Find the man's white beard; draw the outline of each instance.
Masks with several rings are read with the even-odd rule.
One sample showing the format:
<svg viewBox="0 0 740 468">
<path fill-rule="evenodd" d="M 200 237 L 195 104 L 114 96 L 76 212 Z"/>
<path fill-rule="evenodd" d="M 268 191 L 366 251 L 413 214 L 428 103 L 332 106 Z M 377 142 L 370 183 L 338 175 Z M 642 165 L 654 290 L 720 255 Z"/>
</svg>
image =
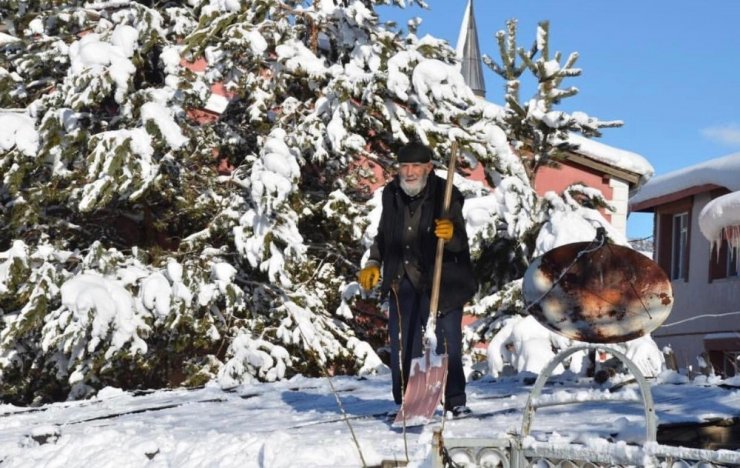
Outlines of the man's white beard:
<svg viewBox="0 0 740 468">
<path fill-rule="evenodd" d="M 417 181 L 409 182 L 402 178 L 400 180 L 400 185 L 402 189 L 408 196 L 413 197 L 419 194 L 424 188 L 427 182 L 428 177 L 428 173 L 416 180 Z"/>
</svg>

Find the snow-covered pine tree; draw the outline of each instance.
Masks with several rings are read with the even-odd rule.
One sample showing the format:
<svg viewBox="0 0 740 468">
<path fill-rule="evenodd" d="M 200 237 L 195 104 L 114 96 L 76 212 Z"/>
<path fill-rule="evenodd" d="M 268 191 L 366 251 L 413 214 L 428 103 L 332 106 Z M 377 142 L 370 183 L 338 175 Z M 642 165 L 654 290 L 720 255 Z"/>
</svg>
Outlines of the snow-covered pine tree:
<svg viewBox="0 0 740 468">
<path fill-rule="evenodd" d="M 200 384 L 215 378 L 225 387 L 255 380 L 270 381 L 299 373 L 369 372 L 381 365 L 372 348 L 355 333 L 356 300 L 363 295 L 353 280 L 376 219 L 378 195 L 367 194 L 368 162 L 391 172 L 394 150 L 412 138 L 432 145 L 438 163 L 444 166 L 452 139 L 459 141 L 464 165 L 483 163 L 496 192 L 460 178 L 455 181 L 468 197 L 467 219 L 483 289 L 474 309 L 491 325 L 503 313 L 520 307 L 517 279 L 537 248 L 537 235 L 554 211 L 584 219 L 582 197 L 558 197 L 543 205 L 534 191 L 518 145 L 511 146 L 507 138 L 534 141 L 511 131 L 511 112 L 475 99 L 454 65 L 455 53 L 444 41 L 414 35 L 415 20 L 406 33 L 380 24 L 373 7 L 382 4 L 425 4 L 400 0 L 231 1 L 143 2 L 117 0 L 97 2 L 12 2 L 0 12 L 5 28 L 0 37 L 0 153 L 0 309 L 0 390 L 7 401 L 24 403 L 82 397 L 105 385 L 134 388 Z M 213 123 L 198 123 L 191 115 L 213 98 L 215 87 L 223 87 L 232 100 Z M 489 260 L 506 263 L 508 270 L 493 274 Z M 200 61 L 208 63 L 202 74 L 187 65 Z"/>
<path fill-rule="evenodd" d="M 215 378 L 225 387 L 255 380 L 270 381 L 301 373 L 373 371 L 380 363 L 372 348 L 353 333 L 353 302 L 360 292 L 354 280 L 364 247 L 361 241 L 373 206 L 363 190 L 367 160 L 389 171 L 394 150 L 413 137 L 432 144 L 442 165 L 453 139 L 460 141 L 469 164 L 481 159 L 504 181 L 524 171 L 493 122 L 497 114 L 477 103 L 453 65 L 455 53 L 445 42 L 383 27 L 373 9 L 378 4 L 408 4 L 404 1 L 319 0 L 312 2 L 271 0 L 159 2 L 116 1 L 106 2 L 16 2 L 2 12 L 5 29 L 0 46 L 0 90 L 3 124 L 0 253 L 0 388 L 7 401 L 25 403 L 82 397 L 105 385 L 133 388 L 199 384 Z M 234 98 L 216 122 L 201 124 L 189 117 L 193 109 L 203 108 L 218 84 Z M 195 73 L 186 64 L 205 59 L 205 72 Z"/>
</svg>

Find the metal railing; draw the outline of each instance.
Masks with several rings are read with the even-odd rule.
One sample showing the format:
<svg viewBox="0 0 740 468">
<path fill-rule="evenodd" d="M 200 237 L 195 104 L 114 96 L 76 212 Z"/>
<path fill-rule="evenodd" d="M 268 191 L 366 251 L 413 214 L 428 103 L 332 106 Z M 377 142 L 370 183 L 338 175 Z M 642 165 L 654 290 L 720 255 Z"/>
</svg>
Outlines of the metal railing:
<svg viewBox="0 0 740 468">
<path fill-rule="evenodd" d="M 440 430 L 434 432 L 432 452 L 432 466 L 436 468 L 450 466 L 520 468 L 533 466 L 558 468 L 651 466 L 658 467 L 740 467 L 740 452 L 728 450 L 709 450 L 661 445 L 656 442 L 657 426 L 651 388 L 637 366 L 625 355 L 619 351 L 600 344 L 586 344 L 572 347 L 558 353 L 540 373 L 531 391 L 523 412 L 521 433 L 501 438 L 445 438 Z M 597 448 L 571 443 L 539 442 L 529 435 L 537 407 L 541 407 L 570 404 L 575 402 L 583 403 L 583 399 L 553 402 L 540 399 L 542 389 L 556 367 L 575 352 L 592 350 L 604 350 L 621 360 L 636 379 L 640 389 L 645 414 L 646 440 L 642 445 L 630 445 L 623 442 L 605 442 Z"/>
<path fill-rule="evenodd" d="M 435 443 L 433 447 L 433 467 L 457 466 L 466 467 L 485 467 L 520 468 L 533 466 L 570 468 L 581 467 L 633 467 L 637 466 L 672 467 L 740 467 L 740 453 L 736 451 L 695 449 L 668 446 L 652 443 L 641 446 L 630 446 L 623 443 L 609 443 L 598 449 L 572 444 L 557 444 L 534 442 L 527 442 L 523 445 L 521 439 L 515 436 L 506 438 L 490 439 L 481 438 L 457 439 L 444 439 L 444 447 L 446 454 L 442 455 L 441 445 Z"/>
</svg>

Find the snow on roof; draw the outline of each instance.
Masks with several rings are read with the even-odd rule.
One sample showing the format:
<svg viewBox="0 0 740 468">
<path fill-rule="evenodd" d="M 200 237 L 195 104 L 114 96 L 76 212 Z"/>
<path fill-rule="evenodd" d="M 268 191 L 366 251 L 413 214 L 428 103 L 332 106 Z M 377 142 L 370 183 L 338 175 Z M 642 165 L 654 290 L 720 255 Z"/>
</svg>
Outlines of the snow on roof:
<svg viewBox="0 0 740 468">
<path fill-rule="evenodd" d="M 714 332 L 716 333 L 711 333 L 704 335 L 704 340 L 728 339 L 736 339 L 740 338 L 736 332 Z M 737 312 L 740 313 L 740 311 Z"/>
<path fill-rule="evenodd" d="M 593 139 L 587 138 L 577 134 L 569 134 L 567 142 L 578 147 L 572 151 L 589 159 L 639 176 L 639 186 L 647 182 L 654 175 L 654 168 L 644 157 L 636 153 L 604 144 Z M 481 99 L 477 104 L 490 113 L 504 112 L 504 107 L 486 100 Z"/>
<path fill-rule="evenodd" d="M 385 460 L 409 460 L 408 466 L 432 466 L 437 454 L 432 451 L 432 437 L 443 423 L 445 441 L 466 438 L 502 439 L 508 444 L 522 440 L 509 429 L 521 427 L 524 409 L 532 387 L 513 377 L 487 378 L 469 383 L 468 405 L 474 410 L 471 417 L 445 420 L 440 413 L 433 423 L 410 430 L 408 437 L 390 427 L 389 416 L 398 410 L 390 394 L 391 378 L 389 373 L 362 377 L 338 375 L 330 379 L 299 376 L 278 382 L 245 384 L 225 391 L 211 383 L 192 389 L 183 387 L 138 393 L 107 386 L 90 399 L 47 404 L 31 408 L 2 404 L 3 428 L 0 440 L 3 466 L 163 466 L 240 468 L 246 466 L 266 466 L 270 467 L 381 466 Z M 618 373 L 604 389 L 572 378 L 560 379 L 542 395 L 542 402 L 563 409 L 538 411 L 533 432 L 525 440 L 561 453 L 579 447 L 601 455 L 599 466 L 624 466 L 623 458 L 630 453 L 630 459 L 650 461 L 657 450 L 670 450 L 677 466 L 738 466 L 740 452 L 726 449 L 708 451 L 644 442 L 645 431 L 637 388 Z M 700 429 L 713 421 L 735 418 L 740 408 L 737 396 L 740 379 L 697 376 L 693 379 L 668 370 L 652 380 L 650 392 L 659 424 Z M 700 452 L 714 463 L 692 463 Z M 508 466 L 490 454 L 479 458 Z M 609 386 L 624 383 L 622 390 L 611 392 Z M 633 461 L 631 466 L 646 466 Z"/>
<path fill-rule="evenodd" d="M 740 226 L 740 191 L 736 191 L 717 198 L 708 203 L 702 210 L 699 216 L 699 226 L 702 233 L 707 239 L 715 244 L 719 244 L 722 237 L 731 238 L 733 246 L 737 246 L 740 241 L 737 236 L 730 234 L 738 230 L 737 226 Z"/>
<path fill-rule="evenodd" d="M 740 153 L 736 153 L 714 159 L 653 178 L 642 187 L 630 200 L 630 206 L 643 205 L 646 209 L 645 202 L 692 188 L 708 185 L 722 186 L 732 191 L 740 190 Z"/>
<path fill-rule="evenodd" d="M 646 182 L 654 175 L 654 168 L 644 157 L 636 153 L 607 145 L 598 141 L 575 134 L 570 134 L 568 140 L 570 143 L 579 145 L 575 152 L 596 161 L 627 171 L 640 175 L 641 182 Z"/>
</svg>

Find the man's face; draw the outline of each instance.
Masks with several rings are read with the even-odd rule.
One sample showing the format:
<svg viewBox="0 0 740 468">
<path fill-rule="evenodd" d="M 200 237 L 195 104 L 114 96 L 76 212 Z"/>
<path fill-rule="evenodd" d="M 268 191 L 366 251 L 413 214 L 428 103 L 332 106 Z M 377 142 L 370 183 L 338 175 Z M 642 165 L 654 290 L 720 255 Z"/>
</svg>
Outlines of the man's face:
<svg viewBox="0 0 740 468">
<path fill-rule="evenodd" d="M 433 165 L 430 161 L 427 163 L 401 163 L 399 169 L 399 177 L 401 187 L 407 195 L 414 196 L 420 193 L 425 187 L 429 173 L 432 171 Z"/>
</svg>

